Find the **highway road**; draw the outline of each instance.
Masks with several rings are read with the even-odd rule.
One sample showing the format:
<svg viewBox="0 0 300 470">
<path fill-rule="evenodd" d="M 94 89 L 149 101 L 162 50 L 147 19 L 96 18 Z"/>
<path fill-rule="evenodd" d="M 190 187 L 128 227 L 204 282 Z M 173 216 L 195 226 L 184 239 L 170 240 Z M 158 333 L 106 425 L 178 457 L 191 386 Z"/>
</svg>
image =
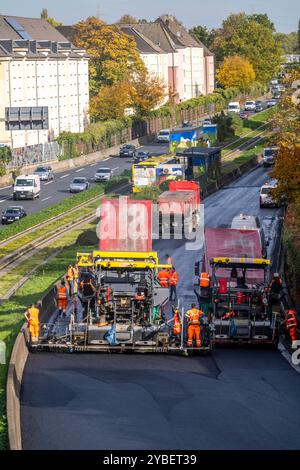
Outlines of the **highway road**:
<svg viewBox="0 0 300 470">
<path fill-rule="evenodd" d="M 98 183 L 93 183 L 93 178 L 98 168 L 103 167 L 108 167 L 114 169 L 114 175 L 119 175 L 126 169 L 130 169 L 132 165 L 131 159 L 114 156 L 104 160 L 58 173 L 55 173 L 54 181 L 45 182 L 41 182 L 41 191 L 40 198 L 33 200 L 12 201 L 12 186 L 0 188 L 0 213 L 8 206 L 17 204 L 23 206 L 28 214 L 36 212 L 49 206 L 57 203 L 64 199 L 73 195 L 69 191 L 70 184 L 74 177 L 82 176 L 88 178 L 92 186 Z M 160 155 L 168 152 L 168 145 L 162 144 L 150 144 L 152 145 L 143 146 L 139 149 L 148 151 L 155 155 Z M 4 226 L 0 225 L 0 228 Z"/>
<path fill-rule="evenodd" d="M 199 357 L 187 357 L 156 355 L 66 354 L 37 353 L 30 354 L 25 369 L 21 397 L 22 436 L 24 449 L 227 449 L 300 449 L 299 423 L 300 409 L 300 377 L 289 365 L 278 351 L 246 348 L 231 348 L 217 349 L 211 356 Z M 276 235 L 283 215 L 281 209 L 260 209 L 258 201 L 259 188 L 267 178 L 267 171 L 260 167 L 205 200 L 205 226 L 229 227 L 232 217 L 242 212 L 259 216 L 270 240 L 270 255 L 277 251 Z M 161 259 L 168 253 L 172 255 L 174 263 L 179 273 L 179 294 L 183 305 L 188 306 L 193 299 L 194 263 L 202 256 L 199 250 L 185 251 L 184 241 L 155 241 L 154 248 L 158 250 Z"/>
</svg>

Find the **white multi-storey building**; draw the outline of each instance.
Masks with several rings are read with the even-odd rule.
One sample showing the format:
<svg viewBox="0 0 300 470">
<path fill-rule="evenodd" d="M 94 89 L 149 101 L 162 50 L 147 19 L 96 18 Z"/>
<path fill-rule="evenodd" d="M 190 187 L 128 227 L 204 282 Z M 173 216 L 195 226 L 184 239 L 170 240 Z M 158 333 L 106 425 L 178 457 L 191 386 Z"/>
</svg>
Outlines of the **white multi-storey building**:
<svg viewBox="0 0 300 470">
<path fill-rule="evenodd" d="M 85 52 L 76 48 L 54 28 L 44 20 L 13 17 L 0 16 L 0 144 L 8 145 L 15 149 L 50 142 L 63 131 L 79 132 L 84 130 L 88 122 L 89 89 L 88 78 L 88 58 Z"/>
</svg>

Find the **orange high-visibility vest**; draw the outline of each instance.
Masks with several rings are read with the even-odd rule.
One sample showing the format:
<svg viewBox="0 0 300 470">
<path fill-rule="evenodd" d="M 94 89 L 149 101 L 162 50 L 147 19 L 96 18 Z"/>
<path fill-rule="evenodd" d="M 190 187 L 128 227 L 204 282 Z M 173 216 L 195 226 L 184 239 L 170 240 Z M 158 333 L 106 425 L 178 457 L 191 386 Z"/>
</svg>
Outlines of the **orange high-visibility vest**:
<svg viewBox="0 0 300 470">
<path fill-rule="evenodd" d="M 170 276 L 170 282 L 169 280 L 170 285 L 177 286 L 178 282 L 178 275 L 177 271 L 175 271 L 172 273 L 171 271 Z"/>
<path fill-rule="evenodd" d="M 189 324 L 199 325 L 200 323 L 200 318 L 202 317 L 203 313 L 202 311 L 197 309 L 198 308 L 194 308 L 189 310 L 188 310 L 186 315 L 188 320 Z"/>
<path fill-rule="evenodd" d="M 60 300 L 67 299 L 67 291 L 66 287 L 60 287 L 58 290 L 58 299 Z"/>
<path fill-rule="evenodd" d="M 199 283 L 200 287 L 209 287 L 210 285 L 210 277 L 208 273 L 204 272 L 202 272 L 200 276 L 200 281 Z"/>
<path fill-rule="evenodd" d="M 176 309 L 174 317 L 173 330 L 173 334 L 176 335 L 180 334 L 181 332 L 181 323 L 180 323 L 178 311 Z"/>
<path fill-rule="evenodd" d="M 159 281 L 161 286 L 164 287 L 168 287 L 170 276 L 169 272 L 165 270 L 163 270 L 158 273 L 157 278 Z"/>
<path fill-rule="evenodd" d="M 27 310 L 27 311 L 29 315 L 29 321 L 39 321 L 39 309 L 34 307 L 32 307 Z"/>
</svg>

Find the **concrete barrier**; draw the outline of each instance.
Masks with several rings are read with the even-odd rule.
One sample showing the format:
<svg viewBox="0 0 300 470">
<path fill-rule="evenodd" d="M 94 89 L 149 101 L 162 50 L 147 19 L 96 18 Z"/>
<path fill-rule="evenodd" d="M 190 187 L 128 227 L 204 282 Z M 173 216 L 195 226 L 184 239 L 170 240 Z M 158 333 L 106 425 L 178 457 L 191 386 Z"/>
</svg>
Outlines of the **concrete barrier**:
<svg viewBox="0 0 300 470">
<path fill-rule="evenodd" d="M 25 325 L 23 327 L 16 339 L 10 360 L 8 371 L 6 391 L 6 409 L 8 430 L 9 446 L 11 450 L 22 450 L 21 420 L 20 413 L 20 396 L 23 373 L 28 355 L 28 351 L 25 340 L 24 333 Z"/>
</svg>

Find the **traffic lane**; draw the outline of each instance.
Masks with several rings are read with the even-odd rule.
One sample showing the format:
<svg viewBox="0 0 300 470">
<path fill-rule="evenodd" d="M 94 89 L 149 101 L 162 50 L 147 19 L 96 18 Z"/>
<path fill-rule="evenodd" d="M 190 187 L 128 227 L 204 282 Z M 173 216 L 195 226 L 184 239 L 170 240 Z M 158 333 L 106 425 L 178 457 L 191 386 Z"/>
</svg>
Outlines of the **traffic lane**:
<svg viewBox="0 0 300 470">
<path fill-rule="evenodd" d="M 98 163 L 85 167 L 63 172 L 55 176 L 54 180 L 47 182 L 41 182 L 41 190 L 40 197 L 34 200 L 25 200 L 13 201 L 12 196 L 12 187 L 6 194 L 1 196 L 3 202 L 0 206 L 1 210 L 3 210 L 7 207 L 13 205 L 22 205 L 28 214 L 37 212 L 61 201 L 66 198 L 71 197 L 73 194 L 69 192 L 69 187 L 74 177 L 79 176 L 86 177 L 91 183 L 91 187 L 98 183 L 92 182 L 97 169 L 102 165 Z M 131 162 L 125 159 L 117 158 L 113 158 L 106 162 L 104 166 L 114 169 L 114 175 L 119 175 L 126 169 L 131 169 Z"/>
<path fill-rule="evenodd" d="M 189 449 L 194 450 L 299 449 L 300 441 L 298 430 L 300 410 L 299 394 L 300 388 L 300 377 L 279 354 L 273 351 L 252 350 L 239 348 L 216 350 L 213 356 L 197 357 L 187 357 L 156 355 L 112 355 L 98 354 L 80 355 L 37 353 L 30 355 L 25 368 L 21 397 L 22 442 L 24 450 L 127 449 Z"/>
<path fill-rule="evenodd" d="M 24 207 L 28 214 L 36 212 L 60 201 L 66 197 L 70 197 L 71 195 L 68 190 L 70 184 L 74 177 L 79 176 L 87 177 L 93 185 L 93 179 L 97 169 L 102 167 L 108 167 L 114 170 L 114 175 L 120 175 L 126 169 L 131 169 L 132 165 L 132 158 L 119 157 L 115 156 L 96 162 L 55 173 L 54 177 L 54 181 L 45 182 L 41 182 L 41 193 L 40 198 L 33 201 L 23 200 L 16 202 Z M 0 188 L 0 211 L 5 209 L 6 207 L 16 203 L 12 200 L 13 186 L 8 186 L 4 188 Z M 149 151 L 151 155 L 161 155 L 168 152 L 168 145 L 154 143 L 144 146 L 142 146 L 138 149 Z"/>
</svg>

